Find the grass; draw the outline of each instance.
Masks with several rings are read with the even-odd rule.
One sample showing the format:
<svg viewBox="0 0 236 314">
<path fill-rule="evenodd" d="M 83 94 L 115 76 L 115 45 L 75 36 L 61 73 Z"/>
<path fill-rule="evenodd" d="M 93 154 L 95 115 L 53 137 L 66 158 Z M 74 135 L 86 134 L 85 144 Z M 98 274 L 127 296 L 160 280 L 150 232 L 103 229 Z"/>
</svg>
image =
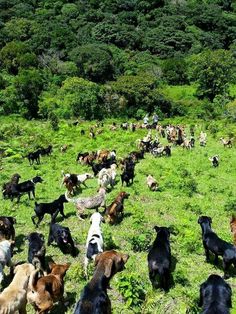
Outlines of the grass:
<svg viewBox="0 0 236 314">
<path fill-rule="evenodd" d="M 210 215 L 213 219 L 212 226 L 219 236 L 232 243 L 229 222 L 231 214 L 235 207 L 236 191 L 235 187 L 236 175 L 236 148 L 225 149 L 218 139 L 222 136 L 226 136 L 230 133 L 236 134 L 236 126 L 223 121 L 213 121 L 209 122 L 195 121 L 196 131 L 196 139 L 202 129 L 207 131 L 208 138 L 207 147 L 200 147 L 197 140 L 195 149 L 190 151 L 184 150 L 180 147 L 173 147 L 171 158 L 155 158 L 149 154 L 136 165 L 134 185 L 122 189 L 119 174 L 115 188 L 107 195 L 107 205 L 123 189 L 132 195 L 125 202 L 125 218 L 119 225 L 111 226 L 106 224 L 102 226 L 106 248 L 117 247 L 118 250 L 131 255 L 125 270 L 114 277 L 111 282 L 112 289 L 108 291 L 112 303 L 113 313 L 146 313 L 170 314 L 199 313 L 198 302 L 200 285 L 212 273 L 223 274 L 221 264 L 217 268 L 211 263 L 206 263 L 202 244 L 200 227 L 197 222 L 199 215 Z M 89 151 L 104 148 L 117 150 L 118 158 L 126 156 L 129 152 L 136 149 L 135 141 L 147 134 L 145 130 L 138 130 L 134 132 L 118 130 L 114 132 L 109 131 L 110 120 L 105 122 L 103 132 L 93 140 L 88 137 L 89 122 L 85 122 L 75 128 L 66 122 L 61 122 L 59 131 L 55 132 L 51 130 L 48 122 L 36 121 L 25 121 L 16 117 L 0 117 L 0 146 L 7 149 L 8 157 L 1 159 L 0 184 L 6 181 L 16 172 L 20 173 L 22 181 L 30 179 L 36 175 L 41 175 L 45 182 L 36 186 L 36 197 L 38 202 L 50 202 L 64 192 L 64 188 L 60 188 L 61 171 L 79 173 L 89 172 L 91 168 L 75 163 L 76 156 L 79 151 Z M 72 262 L 65 279 L 65 289 L 70 305 L 67 313 L 73 313 L 73 308 L 86 282 L 83 272 L 84 249 L 90 221 L 78 221 L 73 203 L 65 204 L 66 219 L 62 221 L 58 218 L 61 224 L 69 227 L 80 252 L 76 258 L 62 254 L 56 246 L 47 247 L 47 256 L 57 262 Z M 173 229 L 171 240 L 174 285 L 167 294 L 160 290 L 153 290 L 148 278 L 147 263 L 147 251 L 155 236 L 154 225 L 169 226 Z M 0 199 L 1 215 L 14 215 L 17 219 L 16 230 L 16 252 L 13 258 L 13 262 L 26 261 L 28 244 L 25 240 L 25 236 L 35 230 L 31 218 L 34 206 L 34 201 L 22 196 L 19 206 L 7 200 Z M 27 158 L 21 158 L 38 145 L 47 146 L 50 142 L 53 146 L 53 153 L 51 157 L 42 157 L 42 165 L 29 166 Z M 145 178 L 147 174 L 152 174 L 160 183 L 160 191 L 152 192 L 147 189 Z M 83 190 L 82 195 L 91 195 L 97 192 L 97 179 L 88 180 L 88 188 Z M 47 240 L 50 217 L 46 216 L 37 231 L 42 232 Z M 220 154 L 220 166 L 216 169 L 211 167 L 208 157 L 214 154 Z M 235 279 L 231 277 L 228 281 L 233 291 L 233 308 L 232 313 L 236 313 Z M 62 154 L 59 147 L 67 143 L 69 147 L 66 153 Z M 60 306 L 55 306 L 51 313 L 61 314 Z M 173 123 L 187 124 L 187 121 L 176 119 Z M 80 136 L 81 127 L 86 130 L 86 136 Z M 27 313 L 34 313 L 33 308 L 28 304 Z M 91 276 L 93 271 L 93 265 L 89 266 Z M 167 143 L 162 138 L 160 142 Z M 187 125 L 186 132 L 190 132 Z M 90 215 L 92 211 L 86 211 Z"/>
</svg>

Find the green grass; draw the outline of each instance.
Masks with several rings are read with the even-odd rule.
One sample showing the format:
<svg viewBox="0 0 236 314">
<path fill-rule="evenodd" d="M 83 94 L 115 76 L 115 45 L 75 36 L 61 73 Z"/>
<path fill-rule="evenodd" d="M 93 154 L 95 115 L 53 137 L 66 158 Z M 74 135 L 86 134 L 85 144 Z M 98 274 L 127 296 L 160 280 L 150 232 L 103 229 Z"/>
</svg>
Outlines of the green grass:
<svg viewBox="0 0 236 314">
<path fill-rule="evenodd" d="M 236 126 L 223 121 L 214 121 L 206 123 L 196 120 L 196 139 L 202 129 L 207 131 L 208 138 L 207 147 L 200 147 L 196 140 L 196 147 L 190 152 L 174 146 L 171 158 L 155 158 L 148 154 L 136 165 L 134 185 L 122 189 L 119 175 L 114 189 L 106 196 L 108 205 L 121 190 L 129 192 L 131 196 L 125 203 L 125 218 L 119 225 L 111 226 L 106 224 L 102 226 L 106 247 L 117 246 L 117 250 L 131 255 L 125 270 L 114 277 L 111 282 L 112 289 L 108 291 L 112 303 L 113 313 L 161 313 L 173 314 L 198 313 L 199 285 L 212 273 L 223 274 L 221 267 L 216 267 L 211 263 L 206 263 L 201 238 L 201 230 L 197 222 L 199 215 L 210 215 L 213 219 L 212 226 L 219 236 L 228 241 L 232 241 L 229 225 L 231 210 L 236 198 L 236 148 L 224 149 L 218 139 L 222 136 L 226 136 L 230 133 L 236 134 Z M 48 122 L 32 121 L 25 121 L 19 118 L 12 118 L 1 117 L 0 122 L 0 146 L 8 149 L 9 156 L 1 160 L 0 184 L 6 181 L 16 172 L 20 173 L 22 181 L 41 174 L 45 182 L 36 186 L 36 197 L 38 202 L 50 202 L 64 192 L 64 187 L 60 188 L 61 170 L 80 174 L 91 170 L 75 162 L 78 151 L 89 151 L 104 148 L 117 150 L 118 158 L 123 157 L 136 148 L 135 141 L 147 134 L 145 130 L 134 132 L 118 130 L 114 132 L 109 131 L 110 120 L 104 123 L 104 132 L 93 141 L 88 136 L 89 123 L 85 122 L 80 126 L 73 127 L 62 121 L 58 132 L 51 131 Z M 67 313 L 73 313 L 73 307 L 86 283 L 82 268 L 87 234 L 89 227 L 89 221 L 80 221 L 76 218 L 74 204 L 65 204 L 65 212 L 68 217 L 60 224 L 70 227 L 71 232 L 80 251 L 78 257 L 73 258 L 69 255 L 64 256 L 56 246 L 47 247 L 47 256 L 52 258 L 55 262 L 72 262 L 65 279 L 65 290 L 70 303 Z M 155 237 L 154 225 L 163 226 L 171 226 L 175 233 L 171 235 L 171 246 L 173 258 L 173 277 L 175 284 L 168 293 L 158 290 L 153 290 L 148 278 L 147 263 L 147 249 Z M 12 215 L 16 217 L 17 251 L 13 258 L 13 262 L 26 261 L 28 243 L 23 238 L 35 229 L 31 220 L 35 201 L 29 201 L 26 195 L 22 197 L 19 205 L 0 199 L 1 215 Z M 47 146 L 51 142 L 53 146 L 53 153 L 51 157 L 41 157 L 42 165 L 29 166 L 28 160 L 22 157 L 38 145 Z M 145 297 L 138 301 L 139 307 L 128 306 L 121 294 L 123 282 L 133 294 L 131 298 L 137 301 L 136 293 L 141 295 L 141 290 L 145 292 Z M 151 174 L 159 181 L 160 191 L 151 193 L 146 187 L 146 174 Z M 88 188 L 83 190 L 82 195 L 94 195 L 97 189 L 97 179 L 88 180 Z M 212 168 L 208 157 L 214 154 L 220 154 L 220 166 L 216 169 Z M 45 216 L 44 220 L 38 229 L 47 240 L 49 217 Z M 232 285 L 233 295 L 233 308 L 236 310 L 235 279 L 231 277 L 228 281 Z M 70 145 L 67 152 L 62 154 L 59 147 L 64 144 Z M 174 119 L 173 123 L 190 124 L 191 122 Z M 134 244 L 135 238 L 139 238 L 139 252 Z M 81 138 L 80 133 L 81 128 L 86 129 L 86 135 Z M 52 313 L 61 313 L 60 308 L 56 305 Z M 28 305 L 26 313 L 34 313 L 32 307 Z M 94 268 L 90 264 L 90 275 Z M 163 144 L 167 141 L 162 139 Z M 93 212 L 87 211 L 89 215 Z"/>
</svg>

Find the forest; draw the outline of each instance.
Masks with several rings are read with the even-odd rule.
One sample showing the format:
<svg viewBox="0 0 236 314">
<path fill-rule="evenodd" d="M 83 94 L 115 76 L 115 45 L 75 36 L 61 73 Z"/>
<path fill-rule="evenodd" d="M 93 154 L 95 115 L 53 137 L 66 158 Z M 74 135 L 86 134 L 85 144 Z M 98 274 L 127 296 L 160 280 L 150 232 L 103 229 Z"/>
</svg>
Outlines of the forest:
<svg viewBox="0 0 236 314">
<path fill-rule="evenodd" d="M 236 121 L 235 82 L 236 44 L 236 4 L 229 0 L 151 0 L 147 1 L 131 0 L 106 0 L 102 1 L 92 0 L 69 1 L 65 0 L 56 1 L 52 0 L 0 0 L 0 115 L 18 114 L 25 118 L 56 119 L 79 118 L 88 119 L 102 119 L 108 117 L 127 117 L 142 118 L 145 113 L 157 112 L 160 117 L 189 116 L 206 119 L 225 117 Z"/>
</svg>

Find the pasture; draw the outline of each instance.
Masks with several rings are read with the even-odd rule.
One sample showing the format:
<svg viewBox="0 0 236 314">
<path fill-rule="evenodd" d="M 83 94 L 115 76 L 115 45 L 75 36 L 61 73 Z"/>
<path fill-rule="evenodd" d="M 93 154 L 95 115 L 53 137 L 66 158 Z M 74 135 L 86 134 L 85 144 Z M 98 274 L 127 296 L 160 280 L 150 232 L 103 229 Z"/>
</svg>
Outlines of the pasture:
<svg viewBox="0 0 236 314">
<path fill-rule="evenodd" d="M 113 313 L 173 314 L 198 313 L 199 286 L 212 272 L 223 276 L 221 256 L 218 267 L 206 262 L 201 237 L 201 229 L 197 222 L 199 215 L 207 215 L 213 218 L 212 229 L 226 241 L 233 242 L 229 224 L 231 215 L 236 209 L 236 142 L 233 143 L 233 148 L 224 148 L 219 139 L 223 136 L 236 135 L 236 127 L 224 121 L 203 122 L 199 120 L 193 121 L 183 121 L 175 119 L 170 122 L 174 124 L 180 123 L 186 126 L 186 132 L 189 136 L 189 126 L 194 123 L 196 144 L 192 150 L 186 150 L 181 147 L 172 147 L 172 157 L 155 157 L 148 153 L 136 166 L 134 184 L 128 187 L 121 185 L 119 168 L 116 185 L 113 190 L 107 194 L 107 205 L 111 203 L 118 193 L 123 190 L 131 194 L 124 204 L 124 219 L 120 224 L 112 226 L 106 224 L 102 225 L 105 249 L 115 248 L 119 251 L 131 255 L 124 271 L 116 275 L 111 282 L 111 288 L 108 292 L 112 303 Z M 58 131 L 52 131 L 48 122 L 36 121 L 26 121 L 20 118 L 1 118 L 0 119 L 0 147 L 6 149 L 7 156 L 0 161 L 0 185 L 9 180 L 13 173 L 19 172 L 22 181 L 30 179 L 39 174 L 45 181 L 36 186 L 36 202 L 50 202 L 65 192 L 65 187 L 60 187 L 62 178 L 61 171 L 81 174 L 85 172 L 91 172 L 91 168 L 75 162 L 78 152 L 93 151 L 100 149 L 116 149 L 118 159 L 137 149 L 135 142 L 147 134 L 147 130 L 139 129 L 134 132 L 121 130 L 109 131 L 112 120 L 104 122 L 104 127 L 98 127 L 103 131 L 93 139 L 89 138 L 89 128 L 96 122 L 87 122 L 74 126 L 65 121 L 60 123 Z M 90 220 L 78 221 L 74 204 L 68 202 L 65 206 L 66 219 L 62 222 L 60 214 L 56 220 L 64 226 L 68 226 L 79 250 L 78 256 L 74 258 L 69 255 L 63 255 L 58 247 L 51 245 L 46 252 L 48 260 L 52 259 L 56 262 L 70 262 L 71 266 L 67 273 L 65 280 L 66 299 L 70 302 L 67 313 L 73 313 L 73 308 L 86 282 L 83 270 L 83 265 L 86 239 Z M 153 229 L 154 225 L 170 227 L 173 231 L 170 238 L 171 242 L 173 277 L 174 284 L 168 293 L 159 290 L 153 290 L 148 277 L 147 252 L 156 235 Z M 33 214 L 34 200 L 28 200 L 28 195 L 23 195 L 18 205 L 13 201 L 0 199 L 1 215 L 10 215 L 16 217 L 16 247 L 13 259 L 14 263 L 27 260 L 28 244 L 24 237 L 36 229 L 30 219 Z M 42 156 L 40 165 L 30 166 L 27 158 L 21 158 L 38 146 L 46 146 L 50 144 L 54 147 L 52 156 Z M 82 187 L 82 195 L 86 196 L 96 194 L 98 186 L 96 178 L 87 181 L 88 188 Z M 154 192 L 148 190 L 145 177 L 149 174 L 153 175 L 159 183 L 160 189 Z M 42 232 L 47 240 L 49 229 L 50 216 L 46 216 L 37 231 Z M 236 281 L 232 276 L 226 281 L 231 285 L 233 294 L 233 308 L 232 313 L 236 313 Z M 208 135 L 206 147 L 199 147 L 198 137 L 202 129 Z M 220 164 L 218 168 L 213 168 L 208 158 L 216 154 L 220 155 Z M 60 147 L 65 144 L 69 145 L 67 151 L 61 154 Z M 60 314 L 60 306 L 55 306 L 51 313 Z M 34 313 L 33 308 L 28 304 L 27 313 Z M 86 210 L 89 217 L 95 210 Z M 85 135 L 80 135 L 80 129 L 85 129 Z M 89 267 L 90 276 L 93 271 L 92 263 Z M 167 144 L 167 140 L 160 138 L 162 144 Z M 231 268 L 231 274 L 235 276 L 236 272 Z M 171 121 L 160 121 L 165 124 Z"/>
</svg>

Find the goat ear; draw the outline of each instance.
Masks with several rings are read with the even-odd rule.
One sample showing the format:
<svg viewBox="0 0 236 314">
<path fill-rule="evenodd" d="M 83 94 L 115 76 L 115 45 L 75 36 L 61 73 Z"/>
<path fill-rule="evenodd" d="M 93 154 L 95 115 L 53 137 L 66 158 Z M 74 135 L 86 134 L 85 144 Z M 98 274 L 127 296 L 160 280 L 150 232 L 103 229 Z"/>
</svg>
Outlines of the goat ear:
<svg viewBox="0 0 236 314">
<path fill-rule="evenodd" d="M 106 262 L 105 267 L 105 271 L 104 275 L 108 278 L 112 277 L 111 276 L 111 273 L 113 264 L 113 260 L 112 259 L 108 259 Z"/>
<path fill-rule="evenodd" d="M 153 229 L 158 233 L 160 229 L 160 227 L 156 226 L 155 225 Z"/>
<path fill-rule="evenodd" d="M 211 223 L 212 223 L 212 219 L 213 218 L 209 217 L 208 218 L 210 222 Z"/>
<path fill-rule="evenodd" d="M 202 217 L 199 217 L 198 222 L 198 224 L 201 224 L 202 220 Z"/>
<path fill-rule="evenodd" d="M 44 236 L 45 235 L 41 234 L 40 235 L 41 240 L 45 241 L 44 240 Z"/>
</svg>

